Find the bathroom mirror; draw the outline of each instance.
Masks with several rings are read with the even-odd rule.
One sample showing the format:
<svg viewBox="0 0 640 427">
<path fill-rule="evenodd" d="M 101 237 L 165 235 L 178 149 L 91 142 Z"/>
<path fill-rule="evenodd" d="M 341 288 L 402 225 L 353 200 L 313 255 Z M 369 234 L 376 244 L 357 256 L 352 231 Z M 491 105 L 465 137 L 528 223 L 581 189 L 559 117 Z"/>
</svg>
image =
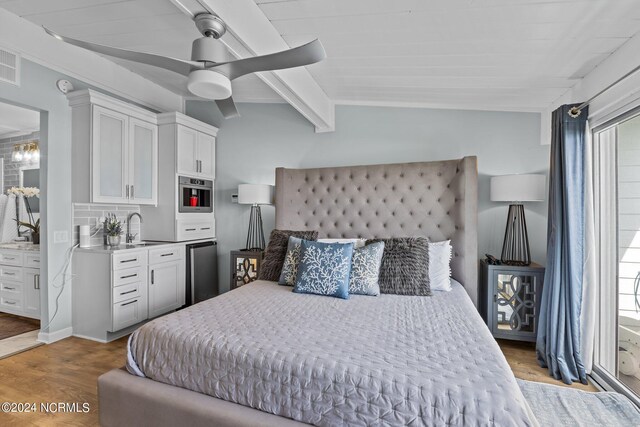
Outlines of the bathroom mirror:
<svg viewBox="0 0 640 427">
<path fill-rule="evenodd" d="M 40 171 L 39 166 L 24 166 L 20 168 L 20 187 L 35 187 L 40 188 Z M 29 204 L 31 208 L 33 213 L 39 213 L 39 198 L 35 197 L 29 198 Z"/>
</svg>

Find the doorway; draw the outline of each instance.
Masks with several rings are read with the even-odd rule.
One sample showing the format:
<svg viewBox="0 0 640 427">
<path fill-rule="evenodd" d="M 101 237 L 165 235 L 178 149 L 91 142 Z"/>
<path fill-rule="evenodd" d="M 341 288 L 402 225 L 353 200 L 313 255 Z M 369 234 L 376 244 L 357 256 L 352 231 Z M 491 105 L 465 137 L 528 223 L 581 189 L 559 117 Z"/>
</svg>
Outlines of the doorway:
<svg viewBox="0 0 640 427">
<path fill-rule="evenodd" d="M 40 218 L 40 112 L 0 102 L 0 183 L 0 359 L 39 345 L 37 338 L 40 327 L 41 308 L 40 283 L 40 273 L 41 255 L 39 242 Z"/>
</svg>

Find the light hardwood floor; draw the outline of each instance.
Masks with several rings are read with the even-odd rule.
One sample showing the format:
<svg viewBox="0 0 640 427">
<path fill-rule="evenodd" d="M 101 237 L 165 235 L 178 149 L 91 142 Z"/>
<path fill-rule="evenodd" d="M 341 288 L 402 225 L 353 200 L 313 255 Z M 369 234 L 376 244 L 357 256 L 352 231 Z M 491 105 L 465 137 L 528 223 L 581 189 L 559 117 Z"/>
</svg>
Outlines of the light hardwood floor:
<svg viewBox="0 0 640 427">
<path fill-rule="evenodd" d="M 90 404 L 90 413 L 41 413 L 39 406 L 37 413 L 0 413 L 0 426 L 89 426 L 98 425 L 97 377 L 108 370 L 123 366 L 126 358 L 126 337 L 108 344 L 102 344 L 78 338 L 69 338 L 50 345 L 43 346 L 0 360 L 0 402 L 32 403 L 73 402 Z M 559 385 L 564 385 L 548 376 L 546 370 L 538 366 L 535 359 L 535 353 L 531 344 L 503 341 L 499 343 L 516 377 L 527 380 L 544 382 Z M 595 391 L 593 386 L 573 385 L 578 388 Z"/>
</svg>

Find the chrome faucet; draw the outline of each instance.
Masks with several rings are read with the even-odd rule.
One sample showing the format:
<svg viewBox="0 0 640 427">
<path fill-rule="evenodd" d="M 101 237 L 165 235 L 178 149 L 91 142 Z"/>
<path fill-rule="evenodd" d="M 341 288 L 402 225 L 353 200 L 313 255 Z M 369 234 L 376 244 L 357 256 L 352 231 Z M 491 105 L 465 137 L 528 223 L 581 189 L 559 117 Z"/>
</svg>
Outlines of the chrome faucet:
<svg viewBox="0 0 640 427">
<path fill-rule="evenodd" d="M 128 215 L 127 220 L 126 242 L 126 243 L 130 243 L 134 240 L 137 235 L 138 234 L 131 234 L 131 221 L 134 216 L 138 216 L 140 220 L 140 224 L 144 223 L 143 222 L 143 219 L 140 213 L 136 212 L 133 212 Z"/>
</svg>

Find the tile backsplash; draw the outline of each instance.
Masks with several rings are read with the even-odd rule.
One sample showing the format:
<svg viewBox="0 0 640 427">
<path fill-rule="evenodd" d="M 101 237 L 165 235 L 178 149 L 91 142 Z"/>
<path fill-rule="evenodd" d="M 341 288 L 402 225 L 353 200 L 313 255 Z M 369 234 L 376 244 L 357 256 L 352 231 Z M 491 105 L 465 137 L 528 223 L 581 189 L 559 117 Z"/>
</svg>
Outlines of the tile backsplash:
<svg viewBox="0 0 640 427">
<path fill-rule="evenodd" d="M 73 240 L 75 245 L 79 240 L 79 225 L 90 225 L 92 235 L 96 230 L 96 225 L 99 218 L 104 217 L 109 213 L 115 214 L 117 218 L 123 222 L 123 232 L 126 232 L 126 220 L 128 215 L 133 212 L 141 213 L 139 205 L 113 205 L 99 204 L 73 203 L 73 222 L 74 229 Z M 137 217 L 132 220 L 131 233 L 136 234 L 135 241 L 141 240 L 140 235 L 141 227 Z M 101 231 L 91 238 L 91 246 L 103 246 L 103 233 Z M 125 237 L 123 233 L 121 241 L 125 242 Z"/>
</svg>

